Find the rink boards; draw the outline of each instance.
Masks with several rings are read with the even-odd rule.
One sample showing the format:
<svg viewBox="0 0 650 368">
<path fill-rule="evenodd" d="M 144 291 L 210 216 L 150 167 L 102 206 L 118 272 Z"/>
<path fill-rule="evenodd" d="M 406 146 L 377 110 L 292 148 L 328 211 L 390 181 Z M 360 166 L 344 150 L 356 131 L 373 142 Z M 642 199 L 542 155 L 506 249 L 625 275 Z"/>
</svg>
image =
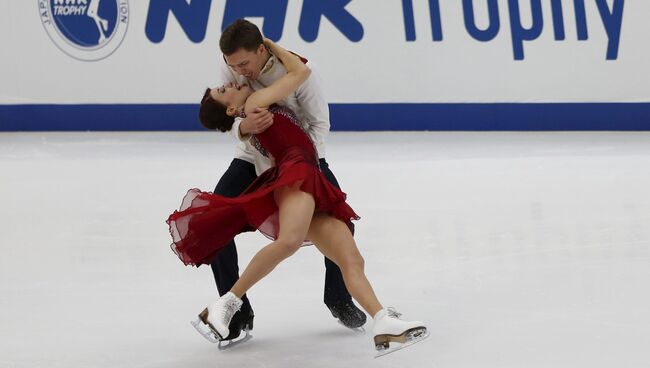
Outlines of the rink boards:
<svg viewBox="0 0 650 368">
<path fill-rule="evenodd" d="M 205 87 L 219 84 L 215 71 L 218 58 L 218 39 L 222 28 L 238 17 L 246 17 L 260 26 L 266 36 L 307 57 L 322 78 L 326 95 L 331 104 L 333 130 L 650 130 L 650 74 L 645 71 L 650 52 L 644 30 L 650 2 L 611 0 L 541 1 L 537 0 L 407 0 L 382 2 L 381 8 L 372 0 L 300 1 L 274 0 L 182 1 L 72 0 L 38 0 L 6 3 L 0 15 L 0 31 L 13 37 L 4 45 L 0 71 L 0 130 L 197 130 L 196 105 Z"/>
</svg>

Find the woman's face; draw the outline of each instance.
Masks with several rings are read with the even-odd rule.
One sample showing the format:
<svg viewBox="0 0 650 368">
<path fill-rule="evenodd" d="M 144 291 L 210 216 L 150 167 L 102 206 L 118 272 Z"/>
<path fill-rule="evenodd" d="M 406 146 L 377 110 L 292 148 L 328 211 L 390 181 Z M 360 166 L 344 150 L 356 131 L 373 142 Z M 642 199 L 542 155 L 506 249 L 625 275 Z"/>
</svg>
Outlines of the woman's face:
<svg viewBox="0 0 650 368">
<path fill-rule="evenodd" d="M 212 98 L 216 101 L 228 107 L 238 108 L 244 105 L 247 99 L 253 92 L 249 86 L 245 84 L 241 85 L 231 83 L 220 87 L 211 89 L 210 93 Z"/>
</svg>

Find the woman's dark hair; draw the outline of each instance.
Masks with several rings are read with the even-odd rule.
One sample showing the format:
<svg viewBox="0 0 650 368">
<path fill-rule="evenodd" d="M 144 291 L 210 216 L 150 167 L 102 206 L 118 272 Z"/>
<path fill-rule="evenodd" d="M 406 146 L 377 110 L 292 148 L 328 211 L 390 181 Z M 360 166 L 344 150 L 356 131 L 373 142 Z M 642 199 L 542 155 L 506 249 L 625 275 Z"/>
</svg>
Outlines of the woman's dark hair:
<svg viewBox="0 0 650 368">
<path fill-rule="evenodd" d="M 258 27 L 254 24 L 244 19 L 238 19 L 228 26 L 222 33 L 220 40 L 220 49 L 224 55 L 231 55 L 242 48 L 248 51 L 255 51 L 263 42 L 263 37 Z"/>
<path fill-rule="evenodd" d="M 234 117 L 226 115 L 227 107 L 212 98 L 210 94 L 210 88 L 208 88 L 202 98 L 199 113 L 199 120 L 204 127 L 210 130 L 217 130 L 224 132 L 231 130 L 234 121 Z"/>
</svg>

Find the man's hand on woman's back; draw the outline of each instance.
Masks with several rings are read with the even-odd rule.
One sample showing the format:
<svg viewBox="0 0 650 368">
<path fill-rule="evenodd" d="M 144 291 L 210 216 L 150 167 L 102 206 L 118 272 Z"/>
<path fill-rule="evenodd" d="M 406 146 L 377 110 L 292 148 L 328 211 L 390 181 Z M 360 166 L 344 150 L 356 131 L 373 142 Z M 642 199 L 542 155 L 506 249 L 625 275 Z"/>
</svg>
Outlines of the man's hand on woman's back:
<svg viewBox="0 0 650 368">
<path fill-rule="evenodd" d="M 255 110 L 247 114 L 246 118 L 244 118 L 239 126 L 241 136 L 245 136 L 251 134 L 258 134 L 263 132 L 270 127 L 273 123 L 273 115 L 266 109 L 255 108 Z"/>
</svg>

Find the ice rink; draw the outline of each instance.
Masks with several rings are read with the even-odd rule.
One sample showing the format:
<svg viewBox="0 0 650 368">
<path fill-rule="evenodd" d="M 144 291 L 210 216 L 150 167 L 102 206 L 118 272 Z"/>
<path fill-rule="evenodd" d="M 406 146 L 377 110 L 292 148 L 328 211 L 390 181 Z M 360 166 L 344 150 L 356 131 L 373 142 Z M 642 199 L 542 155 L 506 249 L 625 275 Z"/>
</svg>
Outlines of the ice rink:
<svg viewBox="0 0 650 368">
<path fill-rule="evenodd" d="M 366 271 L 384 305 L 396 307 L 408 319 L 426 320 L 432 336 L 422 343 L 376 360 L 368 323 L 365 335 L 338 326 L 323 303 L 324 258 L 312 247 L 302 249 L 248 293 L 255 312 L 254 340 L 223 353 L 199 336 L 189 323 L 217 294 L 210 269 L 185 267 L 169 249 L 170 238 L 164 221 L 192 186 L 211 191 L 231 160 L 235 148 L 229 135 L 205 132 L 176 133 L 0 133 L 0 250 L 0 367 L 94 368 L 109 367 L 507 367 L 650 367 L 650 133 L 454 133 L 333 133 L 328 140 L 328 162 L 361 219 L 357 224 L 356 239 L 366 260 Z M 242 267 L 267 240 L 253 232 L 237 237 Z"/>
</svg>

